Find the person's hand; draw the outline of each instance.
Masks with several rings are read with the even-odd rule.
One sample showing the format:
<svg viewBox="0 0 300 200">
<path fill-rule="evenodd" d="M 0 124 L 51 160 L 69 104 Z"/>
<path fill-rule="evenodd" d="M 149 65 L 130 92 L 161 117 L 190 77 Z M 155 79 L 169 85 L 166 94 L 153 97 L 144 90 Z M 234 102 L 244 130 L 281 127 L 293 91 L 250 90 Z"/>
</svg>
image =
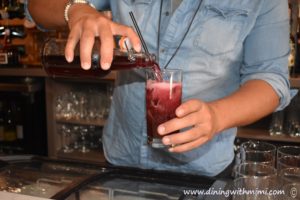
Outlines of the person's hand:
<svg viewBox="0 0 300 200">
<path fill-rule="evenodd" d="M 213 138 L 216 133 L 218 129 L 218 124 L 216 115 L 214 111 L 209 104 L 199 100 L 193 99 L 194 100 L 189 100 L 181 104 L 176 110 L 176 118 L 170 120 L 158 126 L 158 133 L 164 136 L 162 140 L 165 145 L 170 146 L 169 151 L 174 152 L 185 152 L 196 148 L 207 142 Z M 173 132 L 185 128 L 189 129 L 179 133 L 169 134 Z"/>
<path fill-rule="evenodd" d="M 100 63 L 102 69 L 109 69 L 113 58 L 114 39 L 113 38 L 114 35 L 118 35 L 127 36 L 130 40 L 132 44 L 134 49 L 139 52 L 141 49 L 140 41 L 139 38 L 132 28 L 114 22 L 93 8 L 87 5 L 83 4 L 75 4 L 70 8 L 69 13 L 69 21 L 68 23 L 70 31 L 67 43 L 65 49 L 65 57 L 68 62 L 72 62 L 74 58 L 74 50 L 78 42 L 80 43 L 80 53 L 81 67 L 84 69 L 89 69 L 91 66 L 91 59 L 92 49 L 95 41 L 95 37 L 99 37 L 101 45 L 100 50 L 100 54 L 101 58 Z"/>
</svg>

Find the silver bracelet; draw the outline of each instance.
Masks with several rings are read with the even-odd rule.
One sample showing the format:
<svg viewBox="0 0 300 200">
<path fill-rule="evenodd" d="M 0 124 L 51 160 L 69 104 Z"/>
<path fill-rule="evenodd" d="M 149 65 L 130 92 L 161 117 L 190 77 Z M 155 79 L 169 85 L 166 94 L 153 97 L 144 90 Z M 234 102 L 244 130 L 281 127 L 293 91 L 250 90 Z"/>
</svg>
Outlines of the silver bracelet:
<svg viewBox="0 0 300 200">
<path fill-rule="evenodd" d="M 86 4 L 92 7 L 92 8 L 96 8 L 95 7 L 93 4 L 86 0 L 69 0 L 66 4 L 64 10 L 64 18 L 67 23 L 69 20 L 68 14 L 69 12 L 70 7 L 75 4 Z"/>
</svg>

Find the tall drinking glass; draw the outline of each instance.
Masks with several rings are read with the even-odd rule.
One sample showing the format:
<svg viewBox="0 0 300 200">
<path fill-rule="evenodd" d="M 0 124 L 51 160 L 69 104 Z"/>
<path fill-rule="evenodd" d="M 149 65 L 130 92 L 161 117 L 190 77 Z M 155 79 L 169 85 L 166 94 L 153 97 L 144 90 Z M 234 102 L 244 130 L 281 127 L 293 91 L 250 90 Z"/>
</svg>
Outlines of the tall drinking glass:
<svg viewBox="0 0 300 200">
<path fill-rule="evenodd" d="M 175 117 L 175 111 L 177 107 L 181 104 L 182 88 L 182 71 L 177 69 L 167 69 L 161 70 L 161 77 L 157 77 L 157 72 L 151 69 L 146 69 L 146 108 L 147 128 L 148 142 L 152 147 L 157 148 L 163 148 L 165 147 L 161 141 L 162 137 L 157 133 L 157 127 L 161 124 Z"/>
</svg>

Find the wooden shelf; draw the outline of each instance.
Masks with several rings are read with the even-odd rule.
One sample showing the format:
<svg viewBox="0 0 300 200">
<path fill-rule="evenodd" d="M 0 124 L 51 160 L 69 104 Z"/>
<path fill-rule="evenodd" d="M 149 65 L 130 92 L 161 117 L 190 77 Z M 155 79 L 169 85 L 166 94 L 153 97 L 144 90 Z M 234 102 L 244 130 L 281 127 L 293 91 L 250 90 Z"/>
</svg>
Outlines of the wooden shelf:
<svg viewBox="0 0 300 200">
<path fill-rule="evenodd" d="M 246 127 L 248 128 L 238 128 L 237 137 L 240 138 L 258 140 L 268 141 L 279 142 L 298 143 L 300 143 L 300 137 L 293 137 L 286 135 L 270 136 L 268 131 L 266 129 L 250 128 Z"/>
<path fill-rule="evenodd" d="M 28 84 L 12 83 L 0 83 L 0 91 L 13 92 L 26 92 L 33 93 L 37 91 L 41 90 L 42 87 L 41 84 L 37 83 L 32 84 Z"/>
<path fill-rule="evenodd" d="M 298 88 L 300 88 L 300 77 L 298 76 L 294 77 L 290 77 L 290 81 L 291 87 Z"/>
<path fill-rule="evenodd" d="M 106 122 L 106 120 L 102 119 L 104 120 L 88 120 L 88 121 L 72 119 L 69 120 L 65 119 L 56 119 L 56 122 L 61 123 L 73 124 L 84 125 L 89 125 L 100 126 L 104 126 Z"/>
<path fill-rule="evenodd" d="M 97 150 L 90 150 L 89 152 L 83 153 L 78 151 L 74 151 L 69 153 L 65 153 L 60 150 L 60 151 L 57 152 L 57 157 L 59 158 L 71 160 L 88 162 L 89 163 L 93 163 L 102 164 L 107 162 L 104 156 L 104 155 L 103 151 Z"/>
<path fill-rule="evenodd" d="M 37 66 L 17 67 L 0 67 L 0 76 L 13 76 L 30 77 L 46 77 L 47 75 L 46 73 L 40 65 L 35 65 Z"/>
</svg>

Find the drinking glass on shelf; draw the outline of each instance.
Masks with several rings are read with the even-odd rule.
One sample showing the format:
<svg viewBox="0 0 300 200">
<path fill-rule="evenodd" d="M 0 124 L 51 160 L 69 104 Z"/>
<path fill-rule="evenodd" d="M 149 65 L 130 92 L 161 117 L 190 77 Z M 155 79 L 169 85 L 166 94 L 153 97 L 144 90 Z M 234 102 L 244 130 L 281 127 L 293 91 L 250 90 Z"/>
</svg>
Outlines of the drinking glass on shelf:
<svg viewBox="0 0 300 200">
<path fill-rule="evenodd" d="M 104 104 L 103 97 L 103 93 L 100 91 L 95 90 L 91 90 L 89 93 L 88 104 L 88 118 L 91 120 L 95 121 L 103 119 L 104 112 L 103 105 Z"/>
<path fill-rule="evenodd" d="M 111 101 L 110 96 L 104 96 L 103 101 L 103 110 L 104 108 L 103 113 L 103 119 L 107 119 L 109 114 L 111 103 Z"/>
<path fill-rule="evenodd" d="M 300 135 L 300 128 L 299 113 L 300 109 L 299 108 L 299 103 L 300 103 L 299 99 L 299 95 L 296 95 L 291 101 L 291 102 L 287 108 L 286 109 L 286 120 L 287 134 L 292 137 L 299 137 Z"/>
<path fill-rule="evenodd" d="M 81 140 L 81 144 L 79 150 L 80 152 L 85 153 L 89 152 L 90 151 L 87 137 L 87 136 L 89 132 L 89 128 L 88 130 L 87 126 L 82 125 L 81 127 L 80 125 L 79 131 Z"/>
<path fill-rule="evenodd" d="M 60 95 L 56 97 L 55 100 L 55 113 L 56 119 L 61 119 L 62 117 L 62 111 L 64 107 L 64 103 L 62 99 L 62 96 Z"/>
<path fill-rule="evenodd" d="M 98 113 L 97 104 L 100 103 L 102 102 L 97 102 L 96 98 L 97 94 L 96 96 L 96 91 L 92 90 L 89 90 L 88 93 L 88 113 L 87 113 L 89 121 L 90 120 L 95 121 L 97 117 L 97 111 Z"/>
<path fill-rule="evenodd" d="M 300 167 L 300 146 L 282 146 L 278 148 L 277 153 L 277 169 L 280 170 L 284 169 L 285 168 L 296 167 Z"/>
<path fill-rule="evenodd" d="M 274 166 L 275 166 L 276 152 L 276 148 L 277 147 L 272 144 L 266 142 L 256 141 L 251 141 L 251 140 L 241 144 L 238 154 L 239 154 L 238 158 L 240 159 L 240 163 L 249 162 L 255 162 L 267 165 Z"/>
<path fill-rule="evenodd" d="M 106 93 L 103 93 L 104 105 L 105 110 L 104 111 L 104 119 L 106 119 L 108 117 L 109 113 L 112 100 L 113 96 L 114 86 L 113 84 L 108 84 L 106 88 Z"/>
<path fill-rule="evenodd" d="M 79 98 L 78 113 L 79 119 L 86 119 L 87 115 L 88 102 L 86 94 L 83 92 L 77 92 L 78 100 Z"/>
<path fill-rule="evenodd" d="M 78 119 L 76 120 L 80 119 L 80 114 L 78 110 L 79 110 L 79 108 L 80 104 L 78 95 L 76 91 L 70 91 L 68 94 L 69 98 L 73 105 L 74 110 L 73 114 L 72 119 Z"/>
<path fill-rule="evenodd" d="M 65 124 L 62 124 L 61 127 L 60 131 L 61 135 L 62 149 L 62 150 L 64 153 L 68 153 L 73 152 L 74 149 L 71 147 L 71 143 L 72 139 L 71 137 L 72 131 L 70 126 Z"/>
<path fill-rule="evenodd" d="M 272 136 L 281 135 L 283 134 L 284 118 L 284 111 L 276 111 L 278 112 L 274 112 L 272 115 L 271 123 L 269 129 L 269 134 Z"/>
<path fill-rule="evenodd" d="M 73 125 L 72 128 L 72 137 L 71 135 L 73 143 L 73 148 L 74 150 L 78 150 L 80 147 L 81 146 L 80 143 L 79 138 L 80 140 L 80 126 L 78 125 Z"/>
<path fill-rule="evenodd" d="M 60 114 L 57 116 L 61 116 L 58 118 L 68 120 L 73 119 L 76 113 L 76 110 L 74 102 L 72 98 L 71 92 L 70 92 L 63 94 L 57 103 L 59 103 L 60 101 L 62 109 L 60 110 Z M 57 107 L 59 107 L 58 104 Z"/>
</svg>

